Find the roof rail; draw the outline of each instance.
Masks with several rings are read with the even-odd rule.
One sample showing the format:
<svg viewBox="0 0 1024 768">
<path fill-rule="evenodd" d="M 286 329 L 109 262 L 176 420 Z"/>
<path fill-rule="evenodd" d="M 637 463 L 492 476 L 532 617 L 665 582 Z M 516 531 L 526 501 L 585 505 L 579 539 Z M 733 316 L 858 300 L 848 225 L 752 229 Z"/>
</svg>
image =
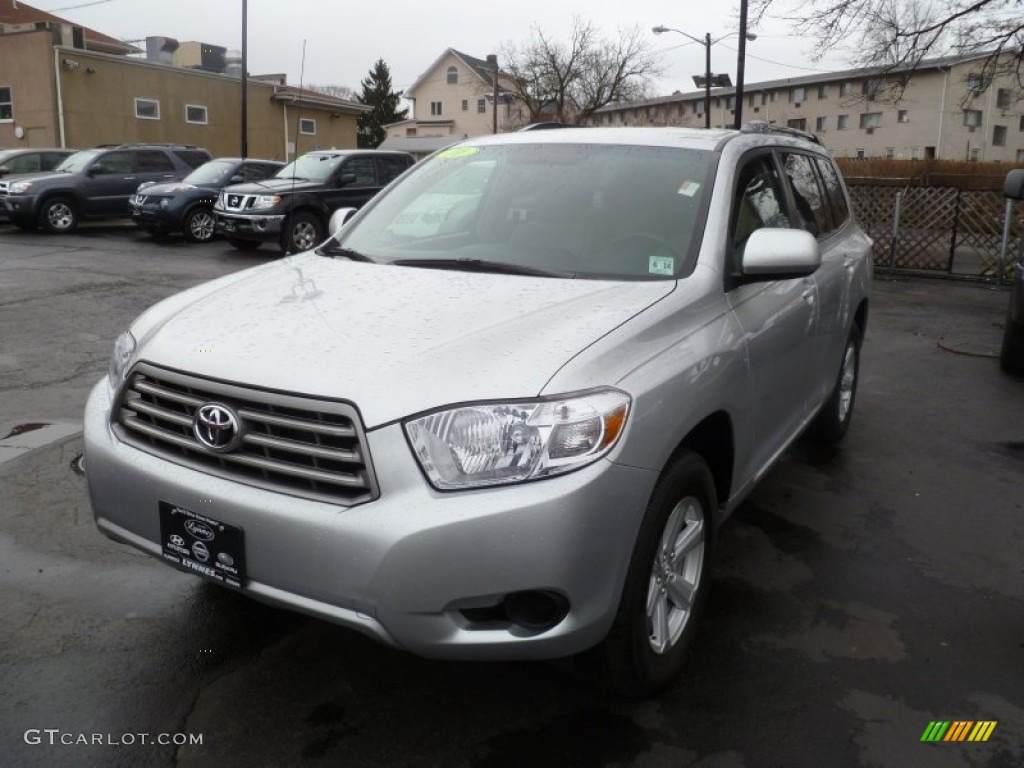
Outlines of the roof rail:
<svg viewBox="0 0 1024 768">
<path fill-rule="evenodd" d="M 824 145 L 815 134 L 802 130 L 785 126 L 779 126 L 763 121 L 752 121 L 743 125 L 740 130 L 741 133 L 774 133 L 792 136 L 806 140 L 822 146 Z"/>
<path fill-rule="evenodd" d="M 125 148 L 144 147 L 164 147 L 180 149 L 198 149 L 197 145 L 182 144 L 163 142 L 134 142 L 132 143 L 125 143 L 117 145 L 98 145 L 105 147 Z"/>
</svg>

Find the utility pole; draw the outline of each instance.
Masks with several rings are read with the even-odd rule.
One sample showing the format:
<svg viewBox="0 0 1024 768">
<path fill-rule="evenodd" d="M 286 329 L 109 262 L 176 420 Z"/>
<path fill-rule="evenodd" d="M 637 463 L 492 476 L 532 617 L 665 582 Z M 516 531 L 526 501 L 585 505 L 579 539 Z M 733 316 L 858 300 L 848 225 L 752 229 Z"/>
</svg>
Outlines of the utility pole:
<svg viewBox="0 0 1024 768">
<path fill-rule="evenodd" d="M 711 117 L 710 113 L 711 101 L 711 81 L 713 76 L 711 69 L 711 46 L 712 44 L 710 32 L 705 35 L 706 62 L 705 81 L 705 129 L 711 129 Z"/>
<path fill-rule="evenodd" d="M 492 104 L 493 110 L 493 118 L 492 133 L 497 134 L 498 130 L 498 97 L 499 93 L 498 76 L 498 63 L 496 54 L 489 54 L 486 61 L 491 65 L 493 84 Z"/>
<path fill-rule="evenodd" d="M 735 93 L 735 129 L 739 130 L 742 126 L 742 113 L 744 92 L 745 45 L 747 38 L 747 22 L 748 0 L 740 0 L 739 40 L 737 66 L 737 81 Z"/>
<path fill-rule="evenodd" d="M 242 27 L 241 62 L 241 158 L 245 160 L 248 156 L 247 129 L 247 0 L 242 0 Z"/>
</svg>

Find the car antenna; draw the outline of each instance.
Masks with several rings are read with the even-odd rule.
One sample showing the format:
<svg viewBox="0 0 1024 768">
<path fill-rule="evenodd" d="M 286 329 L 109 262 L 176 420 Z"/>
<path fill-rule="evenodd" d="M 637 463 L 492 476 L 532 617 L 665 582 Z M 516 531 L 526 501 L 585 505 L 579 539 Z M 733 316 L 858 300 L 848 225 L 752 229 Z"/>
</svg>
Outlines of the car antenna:
<svg viewBox="0 0 1024 768">
<path fill-rule="evenodd" d="M 296 179 L 297 161 L 299 157 L 298 148 L 299 136 L 299 132 L 301 125 L 301 110 L 299 107 L 296 112 L 295 147 L 291 180 L 291 193 L 289 196 L 289 215 L 294 205 Z M 304 84 L 304 72 L 306 53 L 306 45 L 307 41 L 304 37 L 303 42 L 300 69 L 300 75 L 299 90 L 296 99 L 296 104 L 301 105 L 301 101 Z M 290 228 L 290 218 L 285 220 L 289 232 L 287 240 L 290 244 L 291 239 Z"/>
</svg>

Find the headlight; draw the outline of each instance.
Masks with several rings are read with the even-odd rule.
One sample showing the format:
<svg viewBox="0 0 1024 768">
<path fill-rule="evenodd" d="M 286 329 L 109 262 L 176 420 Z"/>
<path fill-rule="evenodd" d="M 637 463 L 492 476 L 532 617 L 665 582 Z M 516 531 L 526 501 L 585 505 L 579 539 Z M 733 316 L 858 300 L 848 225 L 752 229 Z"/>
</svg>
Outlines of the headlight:
<svg viewBox="0 0 1024 768">
<path fill-rule="evenodd" d="M 282 198 L 278 195 L 261 195 L 256 197 L 253 207 L 253 209 L 264 209 L 273 207 L 280 203 Z"/>
<path fill-rule="evenodd" d="M 222 208 L 226 208 L 226 196 L 224 192 L 219 192 L 215 207 Z"/>
<path fill-rule="evenodd" d="M 165 209 L 169 206 L 170 202 L 170 198 L 164 198 L 160 200 L 159 205 L 160 209 Z"/>
<path fill-rule="evenodd" d="M 28 191 L 34 183 L 31 181 L 12 182 L 9 187 L 9 194 L 22 194 Z"/>
<path fill-rule="evenodd" d="M 601 390 L 586 394 L 556 399 L 538 399 L 534 401 L 472 404 L 438 411 L 404 422 L 404 428 L 415 455 L 434 488 L 445 490 L 500 485 L 556 475 L 583 467 L 608 453 L 624 430 L 630 403 L 629 396 L 617 390 Z"/>
<path fill-rule="evenodd" d="M 112 389 L 120 385 L 124 377 L 128 363 L 136 347 L 136 341 L 129 331 L 125 331 L 116 339 L 108 374 L 108 381 Z"/>
</svg>

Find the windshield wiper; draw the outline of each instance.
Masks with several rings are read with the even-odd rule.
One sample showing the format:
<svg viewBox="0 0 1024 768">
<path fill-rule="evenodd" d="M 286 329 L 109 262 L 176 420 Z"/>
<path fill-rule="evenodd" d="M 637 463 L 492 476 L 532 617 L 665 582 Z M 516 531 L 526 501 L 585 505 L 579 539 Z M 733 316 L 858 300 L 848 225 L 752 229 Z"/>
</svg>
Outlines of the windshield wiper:
<svg viewBox="0 0 1024 768">
<path fill-rule="evenodd" d="M 447 259 L 403 259 L 390 262 L 392 265 L 492 273 L 563 278 L 570 278 L 575 277 L 575 273 L 562 272 L 505 262 L 490 261 L 474 258 L 451 258 Z"/>
<path fill-rule="evenodd" d="M 354 261 L 370 263 L 377 263 L 375 260 L 364 254 L 355 250 L 334 245 L 326 247 L 322 250 L 324 254 L 332 256 L 339 255 L 350 260 Z"/>
</svg>

